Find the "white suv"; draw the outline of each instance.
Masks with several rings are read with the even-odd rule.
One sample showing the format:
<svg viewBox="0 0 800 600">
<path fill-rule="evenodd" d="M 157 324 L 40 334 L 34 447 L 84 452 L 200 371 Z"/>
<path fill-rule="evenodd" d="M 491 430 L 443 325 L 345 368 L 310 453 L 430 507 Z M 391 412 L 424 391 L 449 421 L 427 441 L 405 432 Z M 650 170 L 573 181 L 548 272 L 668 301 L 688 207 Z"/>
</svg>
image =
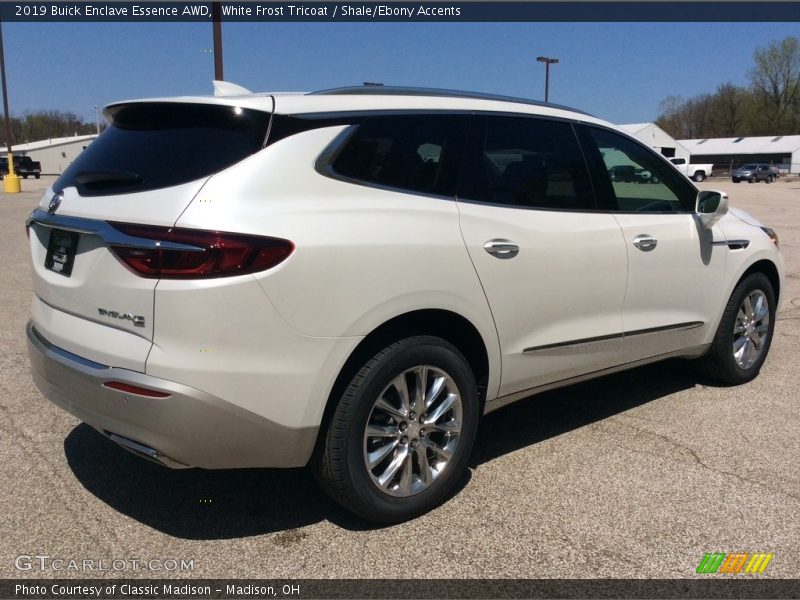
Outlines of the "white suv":
<svg viewBox="0 0 800 600">
<path fill-rule="evenodd" d="M 741 384 L 757 376 L 770 348 L 784 267 L 775 234 L 744 213 L 729 209 L 724 193 L 698 191 L 668 161 L 609 124 L 575 110 L 516 99 L 431 90 L 365 87 L 301 94 L 253 94 L 132 101 L 109 105 L 104 112 L 111 125 L 50 188 L 28 221 L 35 293 L 28 336 L 34 380 L 47 397 L 131 451 L 171 467 L 297 467 L 311 463 L 320 482 L 335 500 L 368 519 L 391 523 L 421 514 L 445 500 L 465 470 L 481 415 L 543 390 L 669 357 L 698 358 L 719 381 Z M 614 167 L 650 172 L 648 183 L 611 179 Z"/>
</svg>

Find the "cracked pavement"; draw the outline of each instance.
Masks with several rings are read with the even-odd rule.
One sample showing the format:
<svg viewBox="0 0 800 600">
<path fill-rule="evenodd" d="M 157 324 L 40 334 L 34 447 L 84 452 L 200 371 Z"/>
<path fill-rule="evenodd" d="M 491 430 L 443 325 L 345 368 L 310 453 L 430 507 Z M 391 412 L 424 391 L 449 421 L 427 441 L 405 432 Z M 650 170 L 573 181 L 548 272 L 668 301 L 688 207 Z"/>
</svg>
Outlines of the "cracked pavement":
<svg viewBox="0 0 800 600">
<path fill-rule="evenodd" d="M 0 245 L 5 264 L 0 272 L 0 365 L 0 577 L 101 576 L 105 573 L 19 572 L 13 558 L 24 553 L 71 559 L 193 559 L 194 571 L 179 574 L 200 577 L 315 578 L 319 577 L 576 578 L 695 578 L 695 569 L 706 551 L 774 552 L 775 556 L 763 577 L 800 578 L 800 372 L 797 367 L 800 338 L 800 180 L 783 178 L 773 185 L 706 181 L 701 188 L 728 190 L 732 205 L 745 209 L 779 232 L 788 273 L 770 356 L 759 378 L 745 386 L 724 388 L 708 384 L 680 359 L 649 366 L 534 397 L 489 415 L 483 423 L 469 473 L 456 497 L 430 514 L 397 527 L 373 528 L 351 517 L 324 497 L 307 471 L 171 471 L 132 456 L 43 399 L 30 380 L 24 337 L 31 292 L 23 221 L 53 178 L 23 181 L 23 194 L 0 196 Z M 164 572 L 127 571 L 129 577 L 165 576 Z"/>
</svg>

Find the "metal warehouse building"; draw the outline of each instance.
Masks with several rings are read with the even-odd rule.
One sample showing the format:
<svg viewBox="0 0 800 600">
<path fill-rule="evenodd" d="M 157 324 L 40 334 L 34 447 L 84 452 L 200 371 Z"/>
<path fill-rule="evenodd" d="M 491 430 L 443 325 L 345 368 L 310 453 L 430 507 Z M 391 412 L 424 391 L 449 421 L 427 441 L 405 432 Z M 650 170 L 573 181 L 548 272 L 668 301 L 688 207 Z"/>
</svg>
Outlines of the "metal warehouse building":
<svg viewBox="0 0 800 600">
<path fill-rule="evenodd" d="M 67 167 L 88 145 L 98 135 L 90 135 L 56 138 L 11 146 L 14 154 L 26 155 L 41 163 L 42 175 L 60 175 Z M 3 148 L 0 152 L 7 153 L 7 149 Z"/>
<path fill-rule="evenodd" d="M 670 158 L 677 157 L 684 158 L 689 162 L 699 162 L 695 160 L 690 160 L 690 151 L 680 142 L 676 140 L 666 132 L 654 123 L 649 123 L 629 124 L 619 125 L 620 128 L 633 137 L 659 152 L 664 156 Z"/>
<path fill-rule="evenodd" d="M 680 140 L 680 143 L 690 151 L 692 162 L 713 163 L 716 169 L 734 169 L 746 163 L 765 163 L 776 166 L 784 173 L 800 173 L 800 135 L 792 135 L 782 136 L 771 136 Z"/>
</svg>

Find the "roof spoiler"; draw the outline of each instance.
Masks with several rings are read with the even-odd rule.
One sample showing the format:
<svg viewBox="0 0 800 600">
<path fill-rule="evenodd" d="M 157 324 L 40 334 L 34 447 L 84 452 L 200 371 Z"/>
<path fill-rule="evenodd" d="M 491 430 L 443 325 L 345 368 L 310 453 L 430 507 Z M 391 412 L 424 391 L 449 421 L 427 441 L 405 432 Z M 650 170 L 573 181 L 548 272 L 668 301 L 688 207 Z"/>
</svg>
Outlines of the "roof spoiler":
<svg viewBox="0 0 800 600">
<path fill-rule="evenodd" d="M 229 82 L 218 80 L 213 80 L 214 96 L 229 96 L 252 95 L 253 92 L 242 86 Z"/>
</svg>

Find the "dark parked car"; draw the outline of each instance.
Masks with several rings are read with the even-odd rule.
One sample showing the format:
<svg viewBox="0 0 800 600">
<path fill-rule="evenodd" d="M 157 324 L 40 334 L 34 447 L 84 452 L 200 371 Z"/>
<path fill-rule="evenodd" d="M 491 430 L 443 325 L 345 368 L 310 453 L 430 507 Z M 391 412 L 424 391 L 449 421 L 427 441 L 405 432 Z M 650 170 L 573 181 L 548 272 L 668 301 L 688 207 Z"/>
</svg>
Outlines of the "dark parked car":
<svg viewBox="0 0 800 600">
<path fill-rule="evenodd" d="M 770 165 L 761 163 L 745 164 L 732 172 L 732 182 L 737 183 L 745 180 L 751 183 L 759 181 L 763 181 L 767 183 L 773 182 L 777 177 L 773 172 Z"/>
<path fill-rule="evenodd" d="M 28 156 L 17 156 L 19 157 L 14 157 L 15 171 L 18 175 L 25 179 L 32 175 L 35 179 L 39 179 L 41 174 L 41 162 L 35 161 Z"/>
<path fill-rule="evenodd" d="M 658 177 L 654 175 L 649 171 L 645 169 L 637 167 L 635 170 L 635 180 L 640 183 L 658 183 L 659 181 Z"/>
<path fill-rule="evenodd" d="M 33 161 L 30 157 L 24 156 L 15 156 L 13 160 L 15 173 L 26 180 L 30 175 L 39 180 L 41 173 L 41 164 L 37 161 Z M 4 179 L 8 172 L 8 158 L 0 158 L 0 180 Z"/>
<path fill-rule="evenodd" d="M 636 180 L 636 168 L 632 165 L 618 165 L 610 168 L 608 171 L 611 181 L 620 182 L 632 182 Z"/>
</svg>

